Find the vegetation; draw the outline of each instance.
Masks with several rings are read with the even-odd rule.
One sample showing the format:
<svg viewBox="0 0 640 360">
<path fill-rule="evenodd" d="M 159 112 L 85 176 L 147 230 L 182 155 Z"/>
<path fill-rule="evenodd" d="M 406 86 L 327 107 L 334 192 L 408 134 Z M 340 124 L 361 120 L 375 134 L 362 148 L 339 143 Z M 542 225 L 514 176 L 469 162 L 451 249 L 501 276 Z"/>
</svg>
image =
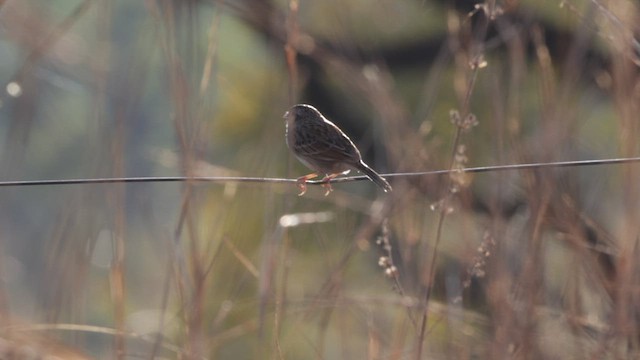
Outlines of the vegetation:
<svg viewBox="0 0 640 360">
<path fill-rule="evenodd" d="M 22 0 L 1 2 L 0 83 L 6 87 L 0 98 L 1 181 L 149 177 L 136 182 L 0 185 L 0 358 L 59 358 L 298 359 L 623 359 L 640 357 L 640 187 L 640 166 L 632 161 L 555 166 L 555 162 L 639 157 L 640 129 L 640 10 L 632 0 L 489 0 L 483 1 L 399 0 L 214 0 L 170 1 Z M 283 113 L 295 103 L 310 103 L 342 128 L 359 147 L 365 161 L 389 180 L 395 191 L 386 194 L 361 177 L 336 180 L 328 197 L 318 185 L 299 198 L 294 179 L 309 172 L 285 148 Z M 540 163 L 526 168 L 465 171 L 473 167 Z M 211 181 L 156 181 L 164 176 L 212 177 Z"/>
</svg>

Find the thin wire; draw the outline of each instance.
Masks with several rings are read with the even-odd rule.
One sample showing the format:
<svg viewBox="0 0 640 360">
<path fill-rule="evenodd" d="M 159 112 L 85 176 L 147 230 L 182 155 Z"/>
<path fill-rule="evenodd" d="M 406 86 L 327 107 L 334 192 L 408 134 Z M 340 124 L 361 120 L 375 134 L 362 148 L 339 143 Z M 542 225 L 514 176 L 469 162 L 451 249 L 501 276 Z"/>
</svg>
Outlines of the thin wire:
<svg viewBox="0 0 640 360">
<path fill-rule="evenodd" d="M 174 176 L 170 177 L 130 177 L 108 178 L 88 178 L 41 180 L 28 180 L 0 181 L 0 187 L 31 186 L 89 184 L 128 183 L 163 182 L 199 182 L 252 183 L 296 183 L 297 179 L 254 177 L 195 177 Z M 401 177 L 424 176 L 441 175 L 455 172 L 474 173 L 480 173 L 500 171 L 507 171 L 552 168 L 622 164 L 640 162 L 640 157 L 604 159 L 534 163 L 477 167 L 463 169 L 443 170 L 382 174 L 383 177 Z M 350 176 L 331 179 L 332 183 L 367 180 L 367 176 Z M 311 180 L 306 183 L 313 185 L 323 184 L 323 180 Z"/>
<path fill-rule="evenodd" d="M 97 184 L 120 183 L 133 183 L 156 182 L 184 182 L 188 181 L 195 182 L 270 182 L 275 183 L 296 182 L 296 179 L 272 178 L 248 177 L 197 177 L 173 176 L 171 177 L 130 177 L 108 178 L 94 178 L 84 179 L 80 178 L 74 179 L 37 180 L 28 180 L 6 181 L 0 182 L 0 187 L 21 186 L 63 185 L 80 184 Z"/>
<path fill-rule="evenodd" d="M 385 174 L 386 177 L 399 176 L 415 176 L 428 175 L 445 174 L 454 172 L 477 173 L 481 173 L 495 171 L 522 170 L 541 168 L 568 167 L 589 166 L 598 165 L 619 164 L 640 162 L 640 157 L 633 157 L 629 158 L 601 159 L 569 161 L 565 161 L 542 163 L 533 163 L 491 166 L 466 168 L 467 169 L 440 170 L 425 172 L 403 173 Z"/>
</svg>

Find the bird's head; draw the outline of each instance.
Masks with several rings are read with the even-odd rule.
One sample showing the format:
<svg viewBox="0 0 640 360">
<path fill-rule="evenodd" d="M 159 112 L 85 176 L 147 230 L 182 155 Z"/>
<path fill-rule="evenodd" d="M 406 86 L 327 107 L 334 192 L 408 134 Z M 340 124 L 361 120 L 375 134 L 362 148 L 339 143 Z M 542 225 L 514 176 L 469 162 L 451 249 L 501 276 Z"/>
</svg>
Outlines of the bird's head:
<svg viewBox="0 0 640 360">
<path fill-rule="evenodd" d="M 297 104 L 292 107 L 284 114 L 283 118 L 287 120 L 302 120 L 312 118 L 318 118 L 322 116 L 317 109 L 310 105 L 304 104 Z"/>
</svg>

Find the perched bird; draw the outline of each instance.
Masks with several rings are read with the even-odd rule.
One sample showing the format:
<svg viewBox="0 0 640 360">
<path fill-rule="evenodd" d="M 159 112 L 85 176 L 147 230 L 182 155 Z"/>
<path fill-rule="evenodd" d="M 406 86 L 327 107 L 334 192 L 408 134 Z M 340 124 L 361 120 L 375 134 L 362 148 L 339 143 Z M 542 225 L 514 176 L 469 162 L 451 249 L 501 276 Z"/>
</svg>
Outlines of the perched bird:
<svg viewBox="0 0 640 360">
<path fill-rule="evenodd" d="M 327 119 L 316 109 L 312 106 L 304 104 L 298 104 L 289 109 L 283 116 L 286 120 L 286 141 L 289 148 L 300 161 L 315 172 L 298 178 L 297 185 L 301 191 L 300 196 L 306 192 L 306 181 L 316 177 L 320 174 L 324 174 L 323 185 L 327 190 L 325 196 L 333 190 L 329 182 L 337 176 L 347 174 L 351 169 L 355 169 L 363 173 L 372 181 L 386 192 L 392 190 L 390 184 L 382 177 L 363 162 L 359 151 L 350 139 L 337 126 Z"/>
</svg>

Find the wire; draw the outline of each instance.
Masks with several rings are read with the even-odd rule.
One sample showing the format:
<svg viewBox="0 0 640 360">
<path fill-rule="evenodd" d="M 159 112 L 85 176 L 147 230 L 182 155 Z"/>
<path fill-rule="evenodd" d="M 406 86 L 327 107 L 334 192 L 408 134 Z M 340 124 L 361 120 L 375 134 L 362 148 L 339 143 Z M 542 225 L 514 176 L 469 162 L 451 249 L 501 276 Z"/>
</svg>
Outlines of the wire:
<svg viewBox="0 0 640 360">
<path fill-rule="evenodd" d="M 130 177 L 108 178 L 90 178 L 35 180 L 0 181 L 0 187 L 37 186 L 59 185 L 90 184 L 135 183 L 158 182 L 199 182 L 250 183 L 296 183 L 297 179 L 254 177 L 212 177 L 200 176 L 196 177 L 173 176 L 169 177 Z M 443 170 L 382 174 L 383 177 L 405 177 L 442 175 L 456 172 L 473 173 L 480 173 L 500 171 L 508 171 L 551 168 L 622 164 L 640 162 L 640 157 L 605 159 L 534 163 L 476 167 L 461 169 Z M 332 178 L 331 183 L 367 180 L 367 176 L 347 176 L 349 177 Z M 314 185 L 322 184 L 323 180 L 311 180 L 306 183 Z"/>
</svg>

